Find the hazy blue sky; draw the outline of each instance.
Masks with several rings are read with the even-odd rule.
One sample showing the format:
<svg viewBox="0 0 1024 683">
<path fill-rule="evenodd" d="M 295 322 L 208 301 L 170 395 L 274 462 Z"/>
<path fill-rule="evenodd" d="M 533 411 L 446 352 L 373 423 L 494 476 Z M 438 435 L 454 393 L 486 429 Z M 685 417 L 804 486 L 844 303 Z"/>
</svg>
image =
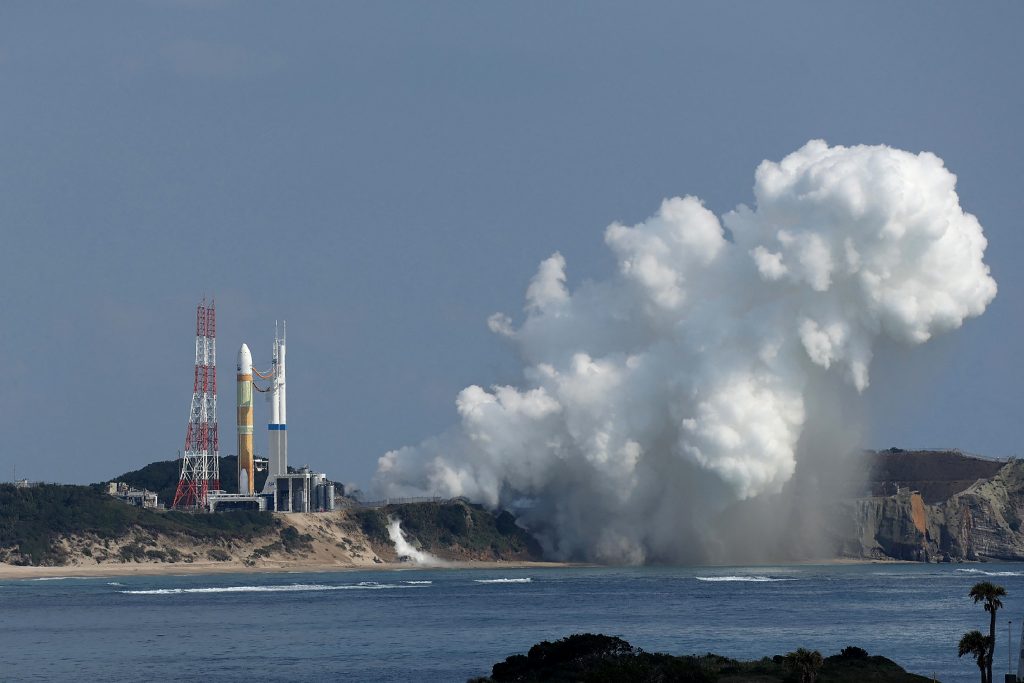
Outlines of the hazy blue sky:
<svg viewBox="0 0 1024 683">
<path fill-rule="evenodd" d="M 487 330 L 486 317 L 496 311 L 517 312 L 537 263 L 557 249 L 567 258 L 570 286 L 612 270 L 602 231 L 613 220 L 634 224 L 655 212 L 662 197 L 696 193 L 718 214 L 752 200 L 753 169 L 820 136 L 832 144 L 883 143 L 913 151 L 933 150 L 958 177 L 961 205 L 982 221 L 1000 294 L 984 316 L 923 349 L 882 351 L 867 396 L 868 446 L 954 446 L 995 456 L 1022 454 L 1022 268 L 1024 57 L 1024 3 L 857 3 L 822 10 L 819 3 L 479 3 L 4 2 L 0 7 L 0 353 L 1 480 L 12 476 L 78 482 L 101 480 L 157 459 L 173 458 L 182 446 L 192 382 L 194 306 L 204 294 L 217 296 L 222 454 L 234 452 L 234 360 L 242 340 L 252 347 L 257 366 L 267 366 L 275 318 L 289 320 L 289 457 L 347 481 L 367 482 L 381 453 L 440 431 L 455 421 L 454 396 L 465 385 L 519 381 L 513 351 Z M 265 452 L 265 432 L 257 430 L 257 450 Z M 267 422 L 261 401 L 256 424 Z"/>
</svg>

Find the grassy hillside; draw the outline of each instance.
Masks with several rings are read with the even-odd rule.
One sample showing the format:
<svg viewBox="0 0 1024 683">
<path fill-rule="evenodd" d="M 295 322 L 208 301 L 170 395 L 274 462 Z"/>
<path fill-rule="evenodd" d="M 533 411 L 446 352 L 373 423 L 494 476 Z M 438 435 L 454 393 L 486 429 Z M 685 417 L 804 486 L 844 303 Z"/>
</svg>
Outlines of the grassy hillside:
<svg viewBox="0 0 1024 683">
<path fill-rule="evenodd" d="M 109 496 L 97 486 L 44 485 L 30 488 L 16 488 L 10 485 L 0 485 L 0 548 L 15 563 L 37 565 L 59 565 L 65 558 L 58 542 L 64 535 L 91 534 L 101 538 L 116 538 L 135 528 L 154 534 L 176 535 L 202 539 L 250 538 L 267 533 L 278 524 L 270 513 L 236 512 L 213 514 L 193 514 L 174 512 L 159 513 L 128 505 Z"/>
<path fill-rule="evenodd" d="M 147 489 L 157 493 L 161 502 L 170 507 L 173 501 L 180 472 L 180 460 L 171 460 L 151 463 L 137 470 L 125 473 L 111 480 L 125 482 L 134 487 Z M 228 493 L 238 493 L 237 470 L 237 456 L 225 456 L 220 458 L 221 488 Z M 267 472 L 256 472 L 255 487 L 257 491 L 261 490 L 267 477 Z"/>
<path fill-rule="evenodd" d="M 353 513 L 366 535 L 374 542 L 389 543 L 387 528 L 389 516 L 398 518 L 407 537 L 414 539 L 427 551 L 441 554 L 455 546 L 481 559 L 518 557 L 522 559 L 541 559 L 541 550 L 535 539 L 527 532 L 516 525 L 512 515 L 504 511 L 495 515 L 480 506 L 460 500 L 444 503 L 421 503 L 390 505 L 383 508 L 360 510 Z"/>
</svg>

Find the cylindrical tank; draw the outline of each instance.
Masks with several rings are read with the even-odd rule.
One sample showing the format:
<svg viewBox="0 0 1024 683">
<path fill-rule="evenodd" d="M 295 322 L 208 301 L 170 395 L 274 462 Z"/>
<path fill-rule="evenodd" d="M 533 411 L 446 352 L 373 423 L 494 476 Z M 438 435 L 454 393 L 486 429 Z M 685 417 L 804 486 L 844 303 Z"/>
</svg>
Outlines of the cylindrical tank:
<svg viewBox="0 0 1024 683">
<path fill-rule="evenodd" d="M 237 370 L 237 463 L 238 472 L 239 493 L 243 495 L 252 495 L 254 491 L 255 474 L 253 448 L 252 364 L 250 349 L 243 343 L 238 353 Z"/>
<path fill-rule="evenodd" d="M 329 482 L 324 485 L 325 499 L 324 509 L 328 511 L 333 511 L 335 508 L 335 489 L 334 484 Z"/>
</svg>

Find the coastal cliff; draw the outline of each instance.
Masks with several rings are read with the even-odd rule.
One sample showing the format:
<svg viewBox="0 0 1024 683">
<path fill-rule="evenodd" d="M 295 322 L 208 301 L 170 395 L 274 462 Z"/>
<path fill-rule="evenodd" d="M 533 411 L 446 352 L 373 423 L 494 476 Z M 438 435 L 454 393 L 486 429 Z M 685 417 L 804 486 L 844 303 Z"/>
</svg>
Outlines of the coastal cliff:
<svg viewBox="0 0 1024 683">
<path fill-rule="evenodd" d="M 896 493 L 882 496 L 876 495 L 843 502 L 844 512 L 836 517 L 842 521 L 833 533 L 837 543 L 837 553 L 840 557 L 926 561 L 1024 560 L 1024 535 L 1021 528 L 1021 513 L 1024 508 L 1024 461 L 1012 460 L 1004 463 L 980 461 L 982 471 L 996 469 L 990 477 L 978 479 L 943 499 L 928 502 L 912 481 L 902 485 L 894 481 Z"/>
<path fill-rule="evenodd" d="M 415 556 L 421 550 L 441 562 L 533 562 L 543 560 L 538 542 L 507 512 L 487 510 L 462 499 L 368 507 L 347 499 L 349 507 L 334 512 L 281 514 L 246 512 L 192 514 L 144 509 L 128 505 L 105 493 L 103 487 L 44 485 L 22 488 L 0 484 L 0 565 L 71 567 L 185 565 L 222 568 L 371 567 L 409 561 L 398 553 L 389 528 L 392 518 L 400 521 L 404 540 Z M 822 495 L 813 501 L 797 490 L 790 513 L 776 522 L 789 531 L 775 537 L 758 556 L 741 561 L 817 560 L 832 558 L 863 560 L 951 561 L 1024 560 L 1024 461 L 994 461 L 956 452 L 890 450 L 860 455 L 822 488 L 842 492 L 822 504 Z M 121 477 L 138 486 L 169 490 L 173 469 L 160 462 Z M 748 509 L 730 520 L 736 527 L 758 529 L 755 521 L 778 517 Z"/>
</svg>

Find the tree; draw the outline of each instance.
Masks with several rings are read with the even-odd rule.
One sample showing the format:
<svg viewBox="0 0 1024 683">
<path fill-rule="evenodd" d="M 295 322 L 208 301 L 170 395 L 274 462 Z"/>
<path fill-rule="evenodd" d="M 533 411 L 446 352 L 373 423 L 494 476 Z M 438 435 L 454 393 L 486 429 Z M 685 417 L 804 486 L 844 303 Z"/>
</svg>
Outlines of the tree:
<svg viewBox="0 0 1024 683">
<path fill-rule="evenodd" d="M 984 602 L 984 608 L 990 615 L 990 631 L 988 639 L 988 651 L 986 655 L 986 666 L 988 683 L 992 683 L 993 677 L 992 672 L 995 652 L 996 638 L 996 611 L 1003 606 L 1000 598 L 1006 596 L 1006 590 L 1001 586 L 986 581 L 975 584 L 969 592 L 969 596 L 973 599 L 975 603 Z"/>
<path fill-rule="evenodd" d="M 788 653 L 785 657 L 785 661 L 788 668 L 794 673 L 798 674 L 800 683 L 814 683 L 823 664 L 823 658 L 819 651 L 811 651 L 805 648 L 799 648 L 798 650 Z"/>
<path fill-rule="evenodd" d="M 959 657 L 969 654 L 974 656 L 980 671 L 981 683 L 991 683 L 991 679 L 987 676 L 987 659 L 989 648 L 989 638 L 985 636 L 978 630 L 966 632 L 959 641 Z"/>
</svg>

